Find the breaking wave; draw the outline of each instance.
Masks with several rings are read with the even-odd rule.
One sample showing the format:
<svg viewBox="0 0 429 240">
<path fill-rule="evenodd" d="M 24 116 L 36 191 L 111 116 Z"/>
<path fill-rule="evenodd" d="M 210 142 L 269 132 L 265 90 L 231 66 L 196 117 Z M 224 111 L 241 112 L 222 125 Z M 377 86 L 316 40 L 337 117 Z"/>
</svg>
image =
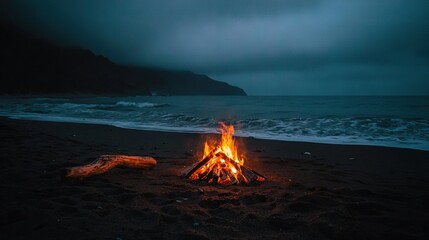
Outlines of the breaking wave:
<svg viewBox="0 0 429 240">
<path fill-rule="evenodd" d="M 429 117 L 424 115 L 428 107 L 423 104 L 415 104 L 417 114 L 411 115 L 410 104 L 404 105 L 405 113 L 391 114 L 400 110 L 388 112 L 384 109 L 367 109 L 374 104 L 351 103 L 345 108 L 329 110 L 328 114 L 320 111 L 320 105 L 314 106 L 313 100 L 306 105 L 300 100 L 293 103 L 301 108 L 297 110 L 289 106 L 281 108 L 286 99 L 259 99 L 251 103 L 252 98 L 230 99 L 224 97 L 215 99 L 217 104 L 206 104 L 214 98 L 171 97 L 167 98 L 154 98 L 129 98 L 125 99 L 103 98 L 80 99 L 72 101 L 68 99 L 0 99 L 0 115 L 14 118 L 53 121 L 103 124 L 126 128 L 144 130 L 152 130 L 174 132 L 215 133 L 220 120 L 235 125 L 237 130 L 235 135 L 267 139 L 291 141 L 301 141 L 327 143 L 373 145 L 429 150 Z M 362 105 L 362 112 L 372 111 L 378 114 L 366 115 L 358 112 L 354 114 L 346 111 L 354 110 Z M 231 99 L 238 105 L 231 108 Z M 396 108 L 402 107 L 397 103 Z M 268 104 L 262 101 L 270 101 Z"/>
<path fill-rule="evenodd" d="M 142 102 L 134 102 L 120 101 L 115 103 L 116 106 L 122 106 L 131 107 L 145 108 L 162 107 L 166 107 L 170 105 L 165 103 L 160 103 Z"/>
</svg>

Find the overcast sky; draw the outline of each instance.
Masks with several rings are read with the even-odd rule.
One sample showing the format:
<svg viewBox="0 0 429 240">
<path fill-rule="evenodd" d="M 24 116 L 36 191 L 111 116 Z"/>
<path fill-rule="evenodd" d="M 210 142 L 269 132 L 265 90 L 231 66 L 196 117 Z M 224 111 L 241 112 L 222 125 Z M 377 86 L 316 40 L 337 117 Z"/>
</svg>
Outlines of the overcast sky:
<svg viewBox="0 0 429 240">
<path fill-rule="evenodd" d="M 173 0 L 169 1 L 155 0 L 98 1 L 82 0 L 65 1 L 57 0 L 14 0 L 0 2 L 2 20 L 20 27 L 40 37 L 53 40 L 63 45 L 83 47 L 105 56 L 118 63 L 137 66 L 152 66 L 175 69 L 181 69 L 206 74 L 218 80 L 242 87 L 250 95 L 429 95 L 429 0 L 234 0 Z"/>
</svg>

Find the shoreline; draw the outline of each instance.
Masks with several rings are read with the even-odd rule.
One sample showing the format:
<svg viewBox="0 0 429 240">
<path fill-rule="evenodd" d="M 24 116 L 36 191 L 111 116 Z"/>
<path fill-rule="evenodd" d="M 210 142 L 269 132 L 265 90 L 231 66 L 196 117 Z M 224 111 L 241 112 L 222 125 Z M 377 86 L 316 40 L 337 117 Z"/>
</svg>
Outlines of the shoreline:
<svg viewBox="0 0 429 240">
<path fill-rule="evenodd" d="M 176 131 L 172 128 L 160 129 L 150 129 L 150 127 L 134 128 L 130 127 L 122 126 L 120 124 L 100 123 L 88 121 L 77 122 L 56 120 L 38 119 L 29 119 L 17 117 L 4 116 L 0 116 L 0 120 L 2 118 L 21 121 L 29 121 L 48 122 L 59 123 L 82 124 L 97 125 L 113 127 L 124 129 L 139 131 L 159 132 L 168 133 L 191 134 L 209 135 L 214 134 L 218 135 L 219 133 L 214 132 L 190 131 Z M 264 137 L 244 136 L 239 134 L 234 136 L 237 138 L 251 138 L 261 140 L 271 141 L 290 142 L 290 143 L 317 144 L 335 145 L 344 146 L 352 146 L 359 147 L 357 146 L 370 147 L 392 148 L 405 149 L 429 152 L 429 148 L 428 150 L 420 148 L 406 147 L 402 147 L 398 144 L 394 146 L 385 145 L 376 143 L 372 144 L 347 143 L 329 142 L 328 141 L 322 142 L 302 140 L 275 139 L 275 138 Z"/>
<path fill-rule="evenodd" d="M 247 153 L 246 165 L 269 177 L 267 181 L 248 186 L 215 186 L 204 183 L 181 179 L 179 175 L 184 168 L 197 161 L 203 149 L 203 143 L 210 134 L 173 133 L 125 129 L 103 125 L 31 121 L 0 118 L 0 153 L 0 183 L 2 191 L 0 214 L 4 218 L 0 222 L 0 233 L 7 238 L 75 239 L 84 236 L 89 239 L 217 239 L 220 233 L 228 239 L 427 239 L 429 235 L 429 224 L 427 217 L 429 196 L 427 192 L 429 185 L 429 152 L 409 149 L 367 146 L 340 145 L 264 140 L 249 138 L 237 138 L 238 149 Z M 102 154 L 148 155 L 157 159 L 159 165 L 149 170 L 122 168 L 113 169 L 103 175 L 91 177 L 82 181 L 64 178 L 64 169 L 89 163 Z"/>
</svg>

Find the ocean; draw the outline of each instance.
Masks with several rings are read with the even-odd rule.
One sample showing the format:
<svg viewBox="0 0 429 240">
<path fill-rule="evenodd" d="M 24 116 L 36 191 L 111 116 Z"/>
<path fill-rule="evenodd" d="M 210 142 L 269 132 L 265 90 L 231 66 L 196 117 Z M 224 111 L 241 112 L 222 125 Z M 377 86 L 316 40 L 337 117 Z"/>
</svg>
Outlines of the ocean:
<svg viewBox="0 0 429 240">
<path fill-rule="evenodd" d="M 0 98 L 0 115 L 16 119 L 103 124 L 132 129 L 165 131 L 170 132 L 215 133 L 220 121 L 235 125 L 237 136 L 249 136 L 262 139 L 271 139 L 285 141 L 299 141 L 323 143 L 368 145 L 385 146 L 429 150 L 429 97 L 283 97 L 235 96 L 147 96 L 143 97 L 105 97 L 83 98 Z"/>
</svg>

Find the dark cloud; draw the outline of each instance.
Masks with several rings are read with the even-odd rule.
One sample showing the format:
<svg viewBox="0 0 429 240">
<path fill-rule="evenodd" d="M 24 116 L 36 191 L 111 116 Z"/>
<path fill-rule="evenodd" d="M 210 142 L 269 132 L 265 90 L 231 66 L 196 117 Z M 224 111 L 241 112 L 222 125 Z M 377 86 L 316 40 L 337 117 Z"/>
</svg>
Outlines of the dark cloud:
<svg viewBox="0 0 429 240">
<path fill-rule="evenodd" d="M 429 18 L 429 1 L 425 0 L 306 0 L 286 0 L 264 1 L 253 0 L 233 1 L 224 0 L 210 1 L 191 0 L 173 1 L 46 1 L 11 1 L 1 4 L 3 21 L 8 21 L 46 38 L 53 39 L 63 44 L 85 47 L 104 55 L 119 63 L 134 65 L 145 65 L 188 70 L 204 73 L 241 86 L 251 94 L 334 95 L 361 94 L 397 94 L 402 95 L 429 94 Z"/>
</svg>

